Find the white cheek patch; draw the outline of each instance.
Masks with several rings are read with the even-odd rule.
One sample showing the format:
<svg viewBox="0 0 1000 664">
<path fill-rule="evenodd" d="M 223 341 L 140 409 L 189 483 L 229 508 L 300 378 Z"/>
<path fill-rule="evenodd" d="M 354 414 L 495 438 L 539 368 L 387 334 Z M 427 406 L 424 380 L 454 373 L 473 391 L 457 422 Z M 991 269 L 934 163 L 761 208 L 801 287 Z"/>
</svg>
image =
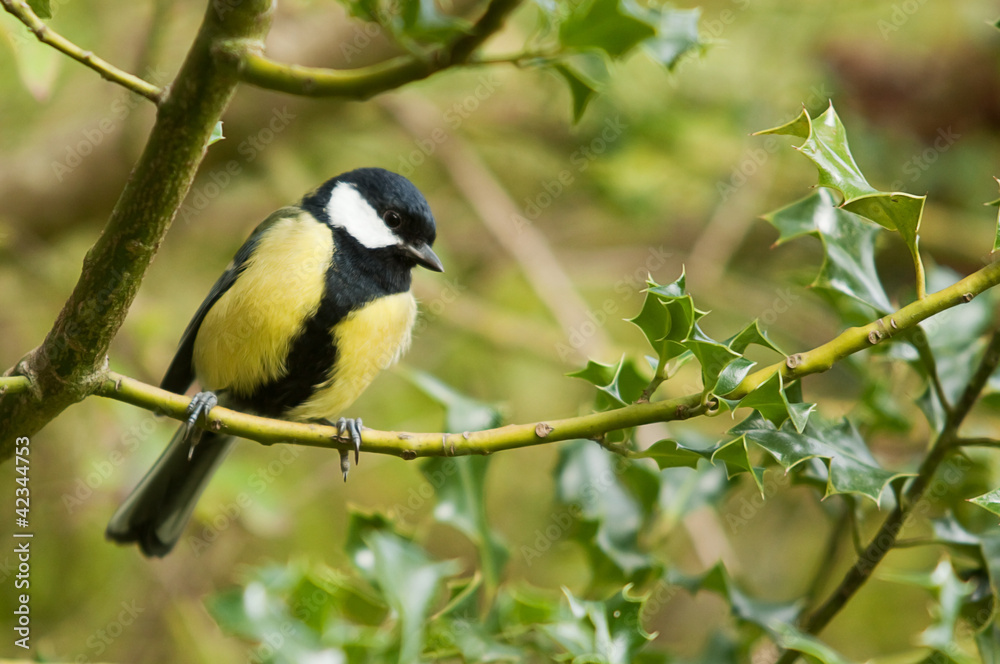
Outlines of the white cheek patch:
<svg viewBox="0 0 1000 664">
<path fill-rule="evenodd" d="M 388 228 L 372 206 L 368 204 L 353 185 L 348 183 L 338 183 L 332 191 L 327 206 L 327 212 L 332 224 L 343 228 L 360 243 L 364 246 L 372 249 L 397 245 L 401 240 Z"/>
</svg>

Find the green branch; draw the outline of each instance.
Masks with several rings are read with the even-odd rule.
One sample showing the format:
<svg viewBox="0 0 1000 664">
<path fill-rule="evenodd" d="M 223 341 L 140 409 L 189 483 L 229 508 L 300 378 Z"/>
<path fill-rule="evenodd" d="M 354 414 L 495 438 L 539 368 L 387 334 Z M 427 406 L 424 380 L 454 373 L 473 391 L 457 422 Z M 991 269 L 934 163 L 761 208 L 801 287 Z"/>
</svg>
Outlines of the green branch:
<svg viewBox="0 0 1000 664">
<path fill-rule="evenodd" d="M 238 41 L 220 45 L 220 52 L 232 58 L 238 64 L 241 80 L 258 87 L 304 96 L 366 99 L 378 94 L 430 76 L 449 67 L 468 63 L 475 50 L 500 29 L 507 16 L 519 5 L 521 0 L 493 0 L 479 19 L 468 32 L 454 41 L 423 58 L 413 55 L 400 56 L 372 66 L 349 70 L 307 67 L 280 63 L 263 56 L 254 46 Z"/>
<path fill-rule="evenodd" d="M 366 429 L 361 433 L 366 452 L 392 455 L 407 459 L 430 456 L 453 456 L 481 454 L 573 439 L 599 439 L 606 433 L 652 423 L 687 419 L 708 413 L 711 403 L 704 403 L 703 394 L 699 393 L 665 401 L 637 403 L 617 409 L 571 418 L 508 426 L 488 430 L 458 433 L 423 433 L 389 432 Z M 919 322 L 950 307 L 969 301 L 975 295 L 1000 282 L 1000 262 L 986 267 L 948 288 L 933 294 L 865 327 L 848 329 L 831 341 L 815 349 L 789 357 L 787 362 L 766 367 L 747 377 L 728 398 L 742 398 L 778 370 L 791 379 L 825 371 L 848 355 L 871 347 L 874 332 L 888 325 L 892 331 L 890 337 L 916 327 Z M 316 424 L 293 423 L 249 415 L 216 406 L 209 414 L 209 428 L 267 444 L 282 442 L 347 450 L 350 443 L 339 439 L 335 428 Z M 179 420 L 186 419 L 189 399 L 110 372 L 94 393 L 168 415 Z"/>
<path fill-rule="evenodd" d="M 0 5 L 29 28 L 39 41 L 49 45 L 97 72 L 105 79 L 118 84 L 150 100 L 155 104 L 159 104 L 163 94 L 163 90 L 139 77 L 124 71 L 95 55 L 91 51 L 83 49 L 54 31 L 43 22 L 24 0 L 0 0 Z"/>
<path fill-rule="evenodd" d="M 0 394 L 0 460 L 11 457 L 14 438 L 34 434 L 70 405 L 88 396 L 103 383 L 107 351 L 135 296 L 143 276 L 192 183 L 215 126 L 239 82 L 235 66 L 214 55 L 216 44 L 237 39 L 261 45 L 269 25 L 271 6 L 269 0 L 250 0 L 232 5 L 209 2 L 202 25 L 176 79 L 160 101 L 156 121 L 143 152 L 113 210 L 102 234 L 84 258 L 81 276 L 42 345 L 32 351 L 7 373 L 25 376 L 30 382 L 29 389 Z"/>
<path fill-rule="evenodd" d="M 958 447 L 962 440 L 958 435 L 958 430 L 975 403 L 990 377 L 1000 363 L 1000 331 L 993 334 L 977 370 L 969 381 L 963 394 L 948 416 L 941 432 L 894 510 L 886 519 L 879 530 L 827 600 L 802 620 L 802 627 L 808 634 L 815 634 L 821 631 L 867 581 L 876 567 L 890 550 L 895 547 L 900 533 L 914 509 L 919 505 L 936 471 L 945 458 Z M 778 659 L 778 664 L 790 664 L 798 658 L 799 652 L 788 650 Z"/>
</svg>

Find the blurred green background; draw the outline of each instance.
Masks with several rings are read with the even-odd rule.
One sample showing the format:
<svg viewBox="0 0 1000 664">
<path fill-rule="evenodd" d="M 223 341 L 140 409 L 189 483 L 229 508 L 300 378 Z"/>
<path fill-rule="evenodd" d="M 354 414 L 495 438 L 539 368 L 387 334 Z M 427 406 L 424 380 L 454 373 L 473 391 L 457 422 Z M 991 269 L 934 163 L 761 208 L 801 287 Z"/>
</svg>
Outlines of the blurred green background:
<svg viewBox="0 0 1000 664">
<path fill-rule="evenodd" d="M 593 388 L 563 375 L 592 358 L 606 363 L 643 350 L 642 335 L 621 320 L 638 313 L 646 272 L 664 284 L 686 269 L 688 289 L 712 314 L 703 324 L 715 338 L 726 338 L 755 316 L 786 351 L 810 348 L 837 334 L 838 323 L 806 288 L 822 257 L 817 241 L 769 248 L 777 235 L 758 216 L 796 200 L 816 181 L 814 171 L 782 138 L 748 136 L 834 102 L 850 133 L 854 154 L 875 187 L 929 195 L 922 248 L 935 261 L 965 275 L 987 262 L 997 213 L 981 204 L 996 197 L 996 155 L 1000 146 L 1000 33 L 990 25 L 999 12 L 992 2 L 710 0 L 699 4 L 707 49 L 669 73 L 640 54 L 613 70 L 610 85 L 574 127 L 566 83 L 547 73 L 505 66 L 446 73 L 365 103 L 306 100 L 241 87 L 224 118 L 225 140 L 211 147 L 191 194 L 166 238 L 109 356 L 112 369 L 157 384 L 190 315 L 258 220 L 335 174 L 360 166 L 380 166 L 407 174 L 428 197 L 437 219 L 445 274 L 416 274 L 423 316 L 405 366 L 427 371 L 475 398 L 500 404 L 509 423 L 569 416 L 589 410 Z M 248 646 L 221 633 L 203 607 L 204 596 L 239 582 L 248 567 L 303 558 L 342 568 L 347 504 L 397 515 L 436 556 L 475 564 L 472 549 L 460 535 L 430 520 L 416 463 L 367 454 L 344 485 L 335 453 L 305 448 L 240 443 L 201 500 L 188 534 L 169 558 L 154 562 L 103 540 L 105 521 L 166 445 L 175 423 L 121 403 L 94 397 L 70 409 L 32 440 L 32 611 L 39 654 L 66 661 L 218 662 L 246 660 Z M 6 45 L 0 49 L 0 362 L 7 368 L 41 341 L 79 275 L 81 262 L 114 205 L 153 120 L 153 109 L 85 68 L 23 37 L 24 30 L 3 14 Z M 690 572 L 722 560 L 744 585 L 764 598 L 785 600 L 801 594 L 822 557 L 828 524 L 813 493 L 775 477 L 777 489 L 746 528 L 734 528 L 723 518 L 754 496 L 744 478 L 718 508 L 690 510 L 665 541 L 662 558 Z M 537 560 L 522 555 L 553 514 L 555 445 L 498 454 L 485 487 L 490 520 L 512 548 L 506 578 L 550 589 L 585 590 L 590 582 L 586 562 L 574 543 L 559 540 Z M 118 65 L 165 85 L 174 75 L 201 19 L 205 3 L 55 3 L 52 27 Z M 382 59 L 386 50 L 333 2 L 282 2 L 267 46 L 271 56 L 304 64 L 351 67 Z M 916 590 L 875 579 L 824 636 L 847 656 L 898 650 L 928 621 L 927 598 Z M 442 410 L 395 370 L 380 377 L 350 413 L 374 428 L 431 431 L 442 428 Z M 654 646 L 681 655 L 697 652 L 709 632 L 728 618 L 718 597 L 678 593 L 658 606 L 647 629 L 661 632 Z M 863 388 L 846 367 L 806 382 L 806 395 L 830 417 L 850 412 Z M 922 449 L 928 432 L 912 412 L 910 432 L 869 438 L 882 464 L 896 468 Z M 912 274 L 904 246 L 887 240 L 878 264 L 892 296 L 909 297 Z M 728 415 L 718 420 L 646 427 L 637 434 L 641 445 L 671 434 L 716 436 L 732 423 Z M 538 18 L 529 6 L 490 44 L 500 54 L 517 49 Z M 889 557 L 893 568 L 933 564 L 934 551 L 906 549 Z M 665 396 L 698 389 L 696 367 L 667 383 Z"/>
</svg>

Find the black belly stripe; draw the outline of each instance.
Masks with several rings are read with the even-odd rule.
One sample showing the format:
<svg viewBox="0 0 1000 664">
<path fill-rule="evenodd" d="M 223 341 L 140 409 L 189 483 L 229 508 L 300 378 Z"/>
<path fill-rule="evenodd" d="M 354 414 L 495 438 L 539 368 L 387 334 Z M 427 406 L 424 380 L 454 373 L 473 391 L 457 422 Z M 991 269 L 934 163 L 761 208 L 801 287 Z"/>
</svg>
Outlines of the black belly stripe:
<svg viewBox="0 0 1000 664">
<path fill-rule="evenodd" d="M 282 377 L 260 385 L 249 395 L 232 394 L 237 408 L 249 410 L 264 416 L 280 418 L 309 399 L 317 387 L 328 379 L 337 360 L 337 349 L 330 330 L 351 312 L 380 297 L 408 291 L 410 287 L 410 271 L 408 266 L 386 270 L 386 265 L 394 267 L 391 260 L 372 262 L 372 253 L 380 254 L 389 250 L 368 250 L 368 257 L 362 255 L 363 251 L 353 238 L 345 237 L 341 229 L 334 229 L 335 239 L 338 249 L 326 275 L 326 291 L 316 314 L 304 323 L 293 343 L 286 363 L 287 371 Z M 372 264 L 380 266 L 380 271 L 374 272 L 370 269 Z"/>
</svg>

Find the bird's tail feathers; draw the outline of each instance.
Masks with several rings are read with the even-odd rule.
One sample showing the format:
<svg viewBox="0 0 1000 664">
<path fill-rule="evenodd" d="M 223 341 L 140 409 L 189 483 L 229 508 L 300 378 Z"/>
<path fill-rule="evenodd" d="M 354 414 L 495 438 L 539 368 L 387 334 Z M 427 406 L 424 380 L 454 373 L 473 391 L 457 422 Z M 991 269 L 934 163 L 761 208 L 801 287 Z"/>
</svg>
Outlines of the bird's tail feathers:
<svg viewBox="0 0 1000 664">
<path fill-rule="evenodd" d="M 232 437 L 205 431 L 192 452 L 190 439 L 200 431 L 182 426 L 173 437 L 163 454 L 111 518 L 106 530 L 106 538 L 124 544 L 136 542 L 146 556 L 162 557 L 170 552 L 180 538 L 199 498 L 217 467 L 228 453 L 234 441 Z"/>
</svg>

